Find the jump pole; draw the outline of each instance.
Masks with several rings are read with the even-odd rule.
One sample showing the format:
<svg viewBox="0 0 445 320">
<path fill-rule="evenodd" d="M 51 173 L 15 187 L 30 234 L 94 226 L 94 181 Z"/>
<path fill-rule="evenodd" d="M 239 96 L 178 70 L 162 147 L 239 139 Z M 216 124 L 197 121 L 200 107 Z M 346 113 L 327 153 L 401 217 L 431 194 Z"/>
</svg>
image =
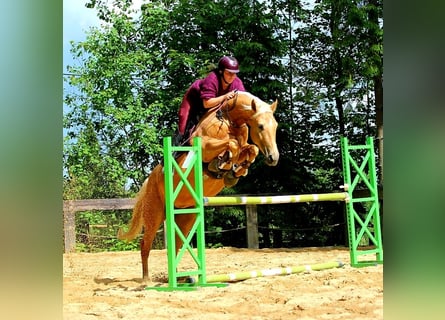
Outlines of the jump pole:
<svg viewBox="0 0 445 320">
<path fill-rule="evenodd" d="M 331 261 L 333 262 L 328 262 L 309 265 L 296 266 L 290 267 L 267 269 L 233 273 L 212 275 L 207 275 L 207 283 L 220 282 L 234 282 L 241 281 L 254 278 L 274 276 L 295 274 L 299 273 L 329 269 L 334 268 L 342 267 L 345 265 L 339 261 Z M 191 278 L 187 280 L 192 283 L 196 282 L 198 280 L 195 278 Z"/>
<path fill-rule="evenodd" d="M 378 264 L 383 264 L 383 248 L 380 215 L 379 200 L 373 137 L 367 137 L 365 145 L 350 145 L 347 137 L 340 137 L 341 146 L 344 184 L 342 187 L 346 192 L 318 194 L 279 196 L 252 196 L 238 197 L 232 196 L 204 197 L 204 206 L 243 205 L 270 204 L 327 201 L 341 201 L 345 202 L 351 265 L 355 267 L 360 267 Z M 366 189 L 370 196 L 362 197 L 353 197 L 354 190 Z M 366 237 L 370 244 L 367 249 L 361 248 L 361 242 Z M 374 255 L 376 259 L 368 260 L 369 255 Z M 366 257 L 361 259 L 358 257 Z"/>
<path fill-rule="evenodd" d="M 313 194 L 295 195 L 273 196 L 240 196 L 242 197 L 232 196 L 204 197 L 204 206 L 242 205 L 269 204 L 295 203 L 304 202 L 333 201 L 349 201 L 349 194 L 346 192 L 340 192 L 336 193 Z"/>
</svg>

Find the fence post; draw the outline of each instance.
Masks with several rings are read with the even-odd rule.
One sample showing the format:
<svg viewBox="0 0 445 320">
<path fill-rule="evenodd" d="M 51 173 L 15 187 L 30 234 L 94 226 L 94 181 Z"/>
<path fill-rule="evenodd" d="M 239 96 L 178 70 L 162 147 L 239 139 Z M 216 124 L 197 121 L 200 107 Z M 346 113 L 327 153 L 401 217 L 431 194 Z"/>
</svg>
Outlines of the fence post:
<svg viewBox="0 0 445 320">
<path fill-rule="evenodd" d="M 75 211 L 70 208 L 67 208 L 69 209 L 63 211 L 64 223 L 64 252 L 67 253 L 74 252 L 75 250 L 76 239 L 75 222 Z"/>
<path fill-rule="evenodd" d="M 249 249 L 258 249 L 259 247 L 258 221 L 257 210 L 257 206 L 255 205 L 246 205 L 246 213 L 247 241 L 247 245 Z"/>
</svg>

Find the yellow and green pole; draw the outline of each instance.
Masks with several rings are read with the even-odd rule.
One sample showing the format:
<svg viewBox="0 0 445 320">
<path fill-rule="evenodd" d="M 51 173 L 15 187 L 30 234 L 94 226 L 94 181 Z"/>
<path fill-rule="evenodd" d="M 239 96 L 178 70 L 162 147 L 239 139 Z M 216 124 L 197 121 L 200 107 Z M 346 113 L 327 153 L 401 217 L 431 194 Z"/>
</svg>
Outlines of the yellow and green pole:
<svg viewBox="0 0 445 320">
<path fill-rule="evenodd" d="M 294 274 L 306 272 L 323 270 L 328 269 L 341 267 L 345 264 L 339 261 L 332 261 L 328 262 L 315 264 L 287 267 L 267 269 L 248 271 L 232 273 L 212 275 L 207 275 L 207 283 L 213 283 L 236 282 L 254 278 L 265 277 Z M 189 283 L 196 283 L 196 278 L 191 277 L 188 280 Z"/>
</svg>

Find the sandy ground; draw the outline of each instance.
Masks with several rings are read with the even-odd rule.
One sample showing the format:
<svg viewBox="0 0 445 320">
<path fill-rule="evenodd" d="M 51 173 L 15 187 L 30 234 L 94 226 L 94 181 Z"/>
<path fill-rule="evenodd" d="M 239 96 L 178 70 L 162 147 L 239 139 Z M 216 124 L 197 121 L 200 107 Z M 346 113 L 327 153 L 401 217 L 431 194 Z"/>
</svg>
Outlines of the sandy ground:
<svg viewBox="0 0 445 320">
<path fill-rule="evenodd" d="M 232 283 L 225 287 L 207 287 L 192 291 L 163 292 L 145 289 L 146 285 L 141 282 L 141 266 L 139 252 L 72 253 L 63 255 L 63 302 L 64 319 L 203 319 L 207 320 L 274 319 L 383 319 L 383 265 L 355 268 L 349 266 L 349 250 L 345 248 L 258 249 L 219 248 L 206 250 L 207 274 L 222 274 L 235 272 L 297 266 L 335 261 L 344 262 L 344 267 L 279 276 L 254 278 Z M 167 262 L 165 250 L 152 250 L 149 265 L 152 282 L 149 286 L 167 286 Z M 196 266 L 185 257 L 180 266 L 185 270 L 190 267 L 195 270 Z"/>
</svg>

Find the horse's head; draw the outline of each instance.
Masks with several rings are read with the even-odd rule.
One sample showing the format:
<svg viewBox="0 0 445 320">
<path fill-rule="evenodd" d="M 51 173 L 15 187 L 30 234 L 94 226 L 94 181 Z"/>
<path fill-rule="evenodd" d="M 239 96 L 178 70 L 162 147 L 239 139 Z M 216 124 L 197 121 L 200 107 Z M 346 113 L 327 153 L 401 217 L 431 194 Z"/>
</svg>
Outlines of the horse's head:
<svg viewBox="0 0 445 320">
<path fill-rule="evenodd" d="M 279 153 L 276 142 L 276 132 L 278 124 L 274 117 L 274 113 L 277 106 L 277 101 L 276 101 L 270 105 L 257 98 L 251 100 L 251 107 L 255 112 L 251 118 L 247 122 L 250 128 L 250 136 L 253 142 L 260 150 L 264 154 L 266 163 L 267 165 L 272 166 L 278 165 Z"/>
</svg>

